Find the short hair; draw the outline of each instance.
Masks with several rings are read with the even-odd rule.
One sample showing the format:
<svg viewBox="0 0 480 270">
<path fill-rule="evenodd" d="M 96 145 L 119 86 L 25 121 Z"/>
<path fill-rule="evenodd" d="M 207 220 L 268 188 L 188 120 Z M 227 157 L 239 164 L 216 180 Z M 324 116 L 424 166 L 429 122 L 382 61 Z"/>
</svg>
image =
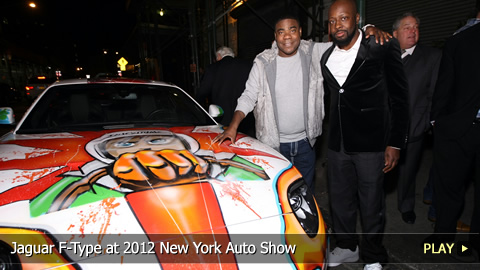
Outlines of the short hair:
<svg viewBox="0 0 480 270">
<path fill-rule="evenodd" d="M 293 14 L 287 13 L 278 17 L 275 22 L 273 26 L 275 30 L 275 26 L 278 25 L 276 24 L 283 20 L 290 19 L 297 21 L 299 25 L 301 28 L 300 21 L 299 17 Z"/>
<path fill-rule="evenodd" d="M 397 17 L 392 26 L 392 31 L 396 31 L 400 26 L 400 21 L 407 17 L 413 17 L 416 21 L 419 26 L 420 24 L 420 20 L 418 16 L 417 16 L 412 12 L 406 12 L 401 15 Z"/>
<path fill-rule="evenodd" d="M 222 58 L 226 56 L 236 57 L 235 56 L 235 55 L 232 49 L 228 47 L 224 46 L 223 46 L 218 49 L 217 50 L 216 52 L 218 55 L 219 53 Z"/>
</svg>

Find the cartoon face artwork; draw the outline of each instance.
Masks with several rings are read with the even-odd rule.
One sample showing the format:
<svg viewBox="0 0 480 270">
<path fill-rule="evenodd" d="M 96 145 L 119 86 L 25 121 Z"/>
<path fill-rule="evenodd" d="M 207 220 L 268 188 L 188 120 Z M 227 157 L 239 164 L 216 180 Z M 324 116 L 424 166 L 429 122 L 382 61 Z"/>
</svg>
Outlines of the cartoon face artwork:
<svg viewBox="0 0 480 270">
<path fill-rule="evenodd" d="M 102 144 L 103 150 L 112 158 L 116 159 L 123 154 L 128 153 L 132 153 L 136 152 L 140 150 L 144 150 L 157 151 L 165 149 L 178 150 L 182 150 L 187 149 L 185 145 L 179 137 L 173 134 L 159 134 L 157 135 L 137 136 L 127 137 L 123 137 L 109 140 Z"/>
<path fill-rule="evenodd" d="M 86 146 L 87 152 L 93 157 L 105 163 L 109 164 L 115 161 L 123 154 L 128 153 L 134 153 L 143 150 L 159 151 L 164 149 L 177 150 L 189 150 L 194 153 L 198 151 L 200 147 L 197 141 L 191 137 L 183 134 L 178 134 L 165 130 L 132 130 L 130 131 L 126 131 L 110 133 L 104 135 L 89 142 Z"/>
<path fill-rule="evenodd" d="M 195 172 L 194 177 L 201 179 L 205 178 L 207 173 L 208 165 L 204 160 L 195 156 L 189 151 L 190 145 L 186 140 L 170 132 L 162 132 L 158 134 L 141 136 L 142 135 L 127 136 L 107 140 L 99 145 L 99 150 L 103 152 L 105 156 L 109 157 L 115 161 L 111 170 L 117 181 L 123 186 L 135 190 L 140 190 L 146 188 L 151 188 L 160 185 L 162 181 L 170 183 L 178 181 L 185 178 Z"/>
<path fill-rule="evenodd" d="M 212 178 L 211 172 L 217 167 L 224 174 L 228 171 L 240 171 L 248 173 L 252 179 L 268 179 L 267 175 L 260 167 L 247 163 L 236 155 L 233 159 L 217 159 L 211 156 L 198 156 L 191 152 L 199 150 L 198 143 L 192 138 L 185 135 L 177 135 L 168 131 L 158 130 L 156 131 L 136 131 L 111 133 L 94 140 L 87 144 L 86 149 L 91 155 L 104 161 L 106 165 L 95 170 L 78 180 L 73 182 L 59 192 L 48 209 L 48 213 L 69 208 L 82 194 L 94 189 L 94 184 L 101 178 L 109 175 L 116 181 L 119 187 L 127 188 L 133 191 L 138 191 L 160 187 L 173 184 L 187 183 Z"/>
</svg>

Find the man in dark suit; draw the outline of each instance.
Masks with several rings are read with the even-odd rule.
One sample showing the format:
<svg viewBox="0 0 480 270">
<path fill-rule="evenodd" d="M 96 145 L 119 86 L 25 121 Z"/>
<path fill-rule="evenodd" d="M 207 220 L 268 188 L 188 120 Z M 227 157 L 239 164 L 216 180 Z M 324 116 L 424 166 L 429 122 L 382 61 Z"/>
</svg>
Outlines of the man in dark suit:
<svg viewBox="0 0 480 270">
<path fill-rule="evenodd" d="M 387 262 L 388 258 L 387 253 L 382 244 L 382 235 L 385 223 L 385 205 L 383 187 L 384 174 L 396 167 L 400 154 L 400 149 L 405 146 L 408 124 L 408 86 L 400 56 L 400 48 L 397 40 L 393 39 L 381 46 L 372 39 L 366 39 L 358 27 L 359 17 L 354 0 L 336 0 L 329 9 L 329 31 L 335 45 L 324 53 L 321 62 L 325 86 L 330 95 L 330 120 L 328 150 L 328 163 L 329 195 L 332 213 L 333 225 L 337 246 L 329 255 L 329 266 L 333 267 L 345 262 L 353 262 L 359 259 L 358 240 L 356 233 L 357 210 L 360 209 L 363 232 L 359 253 L 366 264 L 364 269 L 382 269 L 381 263 Z"/>
<path fill-rule="evenodd" d="M 409 224 L 415 224 L 416 215 L 414 211 L 415 203 L 415 197 L 416 175 L 418 171 L 423 150 L 423 144 L 426 133 L 430 128 L 430 116 L 431 102 L 437 78 L 439 65 L 441 57 L 441 51 L 442 50 L 418 44 L 420 19 L 411 12 L 407 12 L 398 17 L 393 24 L 393 36 L 398 40 L 402 53 L 402 59 L 409 86 L 409 111 L 410 119 L 408 140 L 406 146 L 402 151 L 398 167 L 399 171 L 398 180 L 398 209 L 402 214 L 403 221 Z"/>
<path fill-rule="evenodd" d="M 224 114 L 220 121 L 221 125 L 229 125 L 231 121 L 237 104 L 237 100 L 243 92 L 253 63 L 246 60 L 236 58 L 232 49 L 228 47 L 220 47 L 216 52 L 216 58 L 217 62 L 209 66 L 206 70 L 196 96 L 198 101 L 204 106 L 207 99 L 209 104 L 219 105 L 224 110 Z M 253 115 L 243 121 L 238 130 L 252 136 L 255 136 Z"/>
<path fill-rule="evenodd" d="M 455 236 L 457 219 L 461 215 L 466 187 L 470 181 L 474 178 L 474 208 L 471 222 L 470 241 L 478 253 L 480 242 L 479 236 L 480 230 L 480 95 L 480 23 L 478 23 L 449 38 L 444 47 L 437 84 L 433 98 L 431 118 L 434 124 L 434 161 L 433 166 L 436 176 L 433 182 L 436 201 L 436 218 L 435 233 L 447 233 L 452 235 L 437 234 L 427 238 L 425 242 L 446 241 L 453 241 Z M 477 1 L 477 18 L 480 18 L 480 1 Z"/>
</svg>

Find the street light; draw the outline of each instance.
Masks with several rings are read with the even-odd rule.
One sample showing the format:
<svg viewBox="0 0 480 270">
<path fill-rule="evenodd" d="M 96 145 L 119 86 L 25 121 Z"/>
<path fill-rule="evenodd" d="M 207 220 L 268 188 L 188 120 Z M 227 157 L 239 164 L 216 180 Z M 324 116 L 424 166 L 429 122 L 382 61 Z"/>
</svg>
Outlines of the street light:
<svg viewBox="0 0 480 270">
<path fill-rule="evenodd" d="M 27 5 L 32 8 L 36 8 L 36 4 L 33 2 L 31 2 Z"/>
</svg>

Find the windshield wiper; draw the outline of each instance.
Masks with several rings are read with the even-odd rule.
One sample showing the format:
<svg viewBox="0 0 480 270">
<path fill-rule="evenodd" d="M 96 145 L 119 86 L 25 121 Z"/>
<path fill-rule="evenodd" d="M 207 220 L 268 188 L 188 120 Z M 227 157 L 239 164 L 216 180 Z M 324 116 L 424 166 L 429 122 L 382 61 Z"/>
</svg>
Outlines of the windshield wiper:
<svg viewBox="0 0 480 270">
<path fill-rule="evenodd" d="M 112 124 L 114 125 L 109 125 L 103 126 L 103 129 L 115 129 L 128 128 L 132 128 L 136 126 L 133 124 Z"/>
<path fill-rule="evenodd" d="M 178 124 L 168 123 L 163 123 L 156 121 L 138 121 L 134 122 L 120 122 L 104 123 L 103 128 L 108 130 L 111 129 L 131 128 L 140 127 L 157 126 L 166 127 L 170 127 L 175 126 Z"/>
</svg>

